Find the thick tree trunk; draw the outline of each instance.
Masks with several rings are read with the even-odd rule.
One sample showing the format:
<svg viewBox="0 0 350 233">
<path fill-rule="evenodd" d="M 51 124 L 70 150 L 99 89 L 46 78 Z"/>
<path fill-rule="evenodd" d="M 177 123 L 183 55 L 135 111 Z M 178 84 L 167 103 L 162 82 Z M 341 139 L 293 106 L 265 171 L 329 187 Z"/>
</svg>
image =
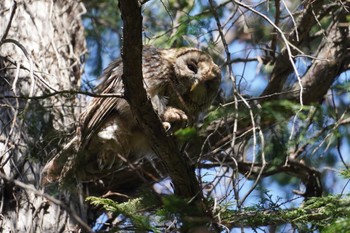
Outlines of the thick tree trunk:
<svg viewBox="0 0 350 233">
<path fill-rule="evenodd" d="M 13 0 L 1 0 L 0 5 L 0 99 L 0 163 L 0 173 L 2 178 L 0 186 L 0 212 L 2 216 L 0 223 L 0 231 L 7 232 L 61 232 L 70 229 L 71 215 L 65 210 L 66 206 L 56 201 L 41 195 L 40 178 L 41 168 L 61 139 L 57 132 L 71 128 L 79 111 L 74 97 L 51 95 L 57 91 L 66 90 L 78 90 L 80 83 L 82 65 L 79 58 L 85 53 L 85 41 L 80 15 L 85 12 L 83 5 L 77 1 L 67 0 L 50 1 L 40 0 L 18 0 L 16 5 Z M 16 96 L 36 97 L 50 95 L 46 98 L 12 98 Z"/>
</svg>

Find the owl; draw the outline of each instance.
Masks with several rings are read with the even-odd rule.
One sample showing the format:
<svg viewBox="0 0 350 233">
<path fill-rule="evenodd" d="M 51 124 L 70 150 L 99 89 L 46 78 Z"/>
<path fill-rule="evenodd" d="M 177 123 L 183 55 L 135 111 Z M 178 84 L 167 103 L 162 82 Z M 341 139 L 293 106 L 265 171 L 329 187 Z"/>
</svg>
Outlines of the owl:
<svg viewBox="0 0 350 233">
<path fill-rule="evenodd" d="M 43 168 L 42 179 L 44 184 L 51 183 L 58 180 L 62 182 L 67 178 L 72 177 L 81 181 L 92 181 L 111 174 L 126 163 L 136 163 L 142 159 L 154 156 L 150 142 L 142 130 L 134 116 L 127 101 L 122 97 L 124 92 L 122 79 L 123 69 L 122 59 L 118 59 L 112 62 L 106 69 L 101 78 L 101 83 L 97 88 L 97 92 L 102 94 L 115 94 L 115 97 L 95 97 L 81 115 L 75 137 Z M 160 49 L 146 45 L 143 50 L 142 67 L 144 87 L 155 111 L 163 123 L 164 128 L 169 131 L 177 129 L 195 122 L 200 112 L 204 111 L 210 104 L 218 92 L 221 79 L 220 69 L 208 54 L 195 48 Z M 130 93 L 136 95 L 139 93 Z"/>
</svg>

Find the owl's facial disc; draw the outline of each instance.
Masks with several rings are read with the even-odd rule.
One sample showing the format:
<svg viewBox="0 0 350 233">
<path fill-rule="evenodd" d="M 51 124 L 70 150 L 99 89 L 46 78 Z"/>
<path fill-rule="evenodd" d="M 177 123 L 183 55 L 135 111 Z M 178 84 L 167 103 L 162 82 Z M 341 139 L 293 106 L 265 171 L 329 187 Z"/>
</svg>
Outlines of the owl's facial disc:
<svg viewBox="0 0 350 233">
<path fill-rule="evenodd" d="M 205 93 L 210 90 L 214 91 L 218 89 L 221 80 L 221 76 L 219 67 L 215 64 L 213 62 L 209 63 L 211 65 L 208 65 L 208 62 L 204 62 L 199 61 L 197 65 L 200 73 L 199 74 L 201 78 L 197 78 L 194 80 L 190 90 L 191 93 L 197 89 L 204 89 L 204 93 Z"/>
<path fill-rule="evenodd" d="M 221 73 L 219 68 L 213 61 L 209 55 L 199 50 L 191 48 L 186 49 L 188 50 L 182 50 L 177 56 L 175 60 L 174 67 L 175 74 L 178 81 L 177 85 L 174 86 L 175 90 L 185 101 L 179 101 L 180 103 L 184 102 L 185 107 L 190 115 L 194 115 L 208 106 L 216 95 L 218 91 L 221 79 Z"/>
<path fill-rule="evenodd" d="M 187 91 L 191 89 L 194 89 L 197 84 L 202 80 L 204 75 L 208 72 L 209 66 L 213 63 L 211 59 L 208 55 L 201 51 L 192 48 L 188 48 L 190 49 L 184 51 L 177 57 L 174 65 L 175 73 L 177 77 L 184 86 L 186 90 L 182 91 Z"/>
</svg>

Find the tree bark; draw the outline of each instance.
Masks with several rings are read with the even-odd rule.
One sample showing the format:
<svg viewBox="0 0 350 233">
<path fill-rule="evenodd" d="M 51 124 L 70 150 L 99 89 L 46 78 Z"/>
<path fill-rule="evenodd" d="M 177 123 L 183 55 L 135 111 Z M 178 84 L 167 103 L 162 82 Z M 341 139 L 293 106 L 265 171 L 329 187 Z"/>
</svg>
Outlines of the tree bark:
<svg viewBox="0 0 350 233">
<path fill-rule="evenodd" d="M 46 195 L 41 195 L 44 191 L 40 186 L 40 174 L 42 166 L 47 160 L 62 138 L 56 134 L 58 130 L 62 132 L 72 127 L 79 110 L 74 97 L 67 96 L 53 95 L 49 98 L 38 99 L 31 99 L 30 97 L 52 94 L 57 91 L 79 89 L 82 70 L 82 64 L 80 58 L 85 52 L 85 38 L 80 16 L 86 10 L 79 2 L 67 0 L 51 1 L 40 0 L 36 1 L 20 0 L 16 2 L 12 0 L 2 0 L 0 4 L 0 26 L 1 30 L 0 53 L 0 93 L 1 97 L 0 120 L 0 171 L 2 179 L 0 188 L 1 196 L 0 212 L 3 217 L 0 222 L 1 229 L 5 232 L 62 232 L 73 228 L 72 211 L 66 211 L 69 205 L 69 200 L 65 204 Z M 19 96 L 27 98 L 15 98 Z"/>
</svg>

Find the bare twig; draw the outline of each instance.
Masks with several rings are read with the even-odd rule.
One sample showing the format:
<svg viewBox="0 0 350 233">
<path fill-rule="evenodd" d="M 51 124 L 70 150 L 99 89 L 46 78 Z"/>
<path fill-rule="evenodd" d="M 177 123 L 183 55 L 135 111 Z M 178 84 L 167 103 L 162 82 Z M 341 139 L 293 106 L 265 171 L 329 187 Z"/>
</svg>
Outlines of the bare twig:
<svg viewBox="0 0 350 233">
<path fill-rule="evenodd" d="M 299 41 L 299 34 L 297 29 L 297 25 L 293 15 L 292 14 L 289 9 L 285 1 L 286 0 L 282 0 L 282 4 L 283 3 L 288 14 L 289 14 L 292 21 L 293 22 L 294 30 L 296 33 L 295 32 L 296 37 L 296 41 Z"/>
<path fill-rule="evenodd" d="M 120 98 L 124 98 L 124 95 L 120 93 L 111 93 L 99 94 L 90 92 L 73 90 L 61 90 L 63 91 L 58 91 L 47 94 L 45 94 L 38 96 L 26 96 L 6 95 L 0 95 L 0 99 L 31 99 L 36 100 L 45 99 L 53 96 L 60 95 L 77 95 L 79 94 L 88 96 L 92 97 L 101 98 L 107 98 L 111 97 Z"/>
</svg>

